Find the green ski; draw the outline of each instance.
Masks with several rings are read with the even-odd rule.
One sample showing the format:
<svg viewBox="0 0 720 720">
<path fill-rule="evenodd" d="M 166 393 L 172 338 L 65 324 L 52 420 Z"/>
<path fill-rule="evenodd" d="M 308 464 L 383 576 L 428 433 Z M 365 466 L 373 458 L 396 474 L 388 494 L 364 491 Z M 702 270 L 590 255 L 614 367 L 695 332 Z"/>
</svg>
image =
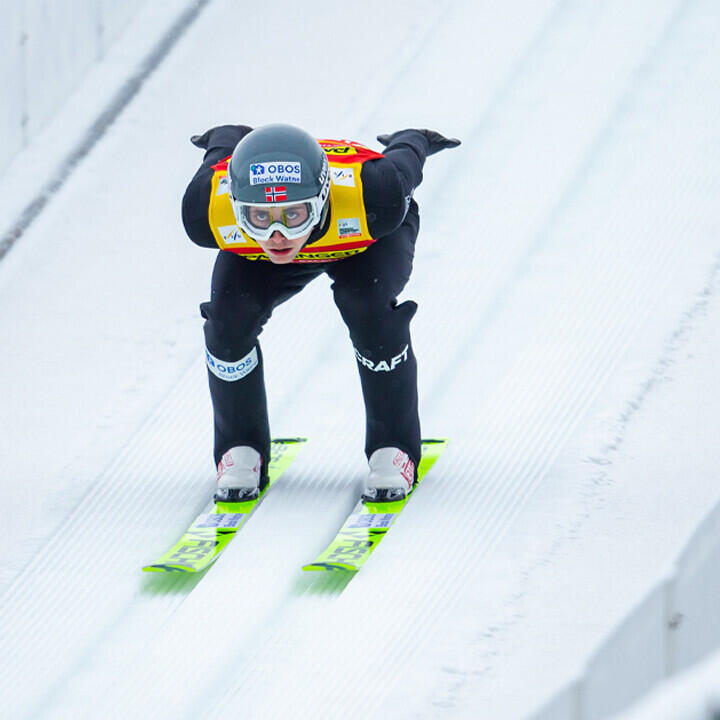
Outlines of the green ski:
<svg viewBox="0 0 720 720">
<path fill-rule="evenodd" d="M 155 562 L 142 568 L 145 572 L 176 572 L 193 573 L 203 571 L 215 561 L 253 512 L 267 490 L 287 469 L 307 438 L 289 438 L 272 440 L 271 460 L 268 466 L 269 482 L 262 494 L 255 500 L 240 502 L 211 502 L 194 521 L 178 542 Z"/>
<path fill-rule="evenodd" d="M 362 566 L 393 524 L 409 500 L 410 496 L 401 500 L 390 502 L 379 502 L 359 501 L 327 549 L 317 557 L 315 561 L 303 567 L 304 571 L 342 571 L 357 572 Z M 422 456 L 418 468 L 418 484 L 432 467 L 447 445 L 447 439 L 424 439 L 422 443 Z"/>
</svg>

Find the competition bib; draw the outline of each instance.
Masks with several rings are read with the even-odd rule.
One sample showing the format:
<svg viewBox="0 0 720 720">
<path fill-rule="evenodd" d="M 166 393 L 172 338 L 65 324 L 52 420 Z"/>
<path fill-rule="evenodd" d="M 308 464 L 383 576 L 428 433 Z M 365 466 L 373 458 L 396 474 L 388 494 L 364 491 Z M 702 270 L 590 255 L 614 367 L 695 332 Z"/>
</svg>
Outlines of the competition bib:
<svg viewBox="0 0 720 720">
<path fill-rule="evenodd" d="M 319 239 L 303 248 L 294 259 L 293 263 L 316 263 L 340 260 L 362 252 L 375 242 L 368 229 L 362 189 L 361 174 L 362 164 L 368 160 L 384 156 L 358 143 L 323 139 L 318 141 L 327 155 L 331 177 L 330 196 L 330 220 L 327 232 Z M 229 197 L 228 158 L 214 165 L 208 214 L 210 228 L 220 249 L 232 252 L 251 260 L 270 260 L 259 245 L 237 226 Z"/>
</svg>

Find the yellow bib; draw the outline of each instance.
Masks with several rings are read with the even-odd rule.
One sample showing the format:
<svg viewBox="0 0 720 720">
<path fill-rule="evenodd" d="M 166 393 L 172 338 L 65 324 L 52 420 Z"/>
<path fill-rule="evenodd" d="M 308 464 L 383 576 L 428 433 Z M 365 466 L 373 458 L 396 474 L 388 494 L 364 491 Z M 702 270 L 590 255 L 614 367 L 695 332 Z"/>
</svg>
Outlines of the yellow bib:
<svg viewBox="0 0 720 720">
<path fill-rule="evenodd" d="M 376 240 L 369 233 L 362 189 L 361 174 L 362 163 L 369 159 L 383 156 L 357 143 L 346 141 L 318 140 L 328 156 L 331 183 L 329 199 L 330 205 L 330 221 L 327 232 L 319 239 L 301 250 L 292 262 L 299 263 L 315 263 L 341 260 L 366 250 Z M 210 228 L 220 249 L 238 254 L 250 260 L 270 260 L 259 245 L 237 226 L 229 196 L 229 180 L 227 176 L 228 158 L 212 167 L 215 171 L 212 180 L 208 216 Z"/>
</svg>

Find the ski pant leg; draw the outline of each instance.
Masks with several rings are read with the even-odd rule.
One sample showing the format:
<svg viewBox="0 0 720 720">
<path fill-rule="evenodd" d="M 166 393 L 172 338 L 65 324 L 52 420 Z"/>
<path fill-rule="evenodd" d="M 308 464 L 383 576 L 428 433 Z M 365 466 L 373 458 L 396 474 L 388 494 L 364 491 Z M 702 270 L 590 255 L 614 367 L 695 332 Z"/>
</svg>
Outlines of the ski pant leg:
<svg viewBox="0 0 720 720">
<path fill-rule="evenodd" d="M 205 321 L 204 327 L 209 384 L 214 416 L 214 454 L 216 465 L 227 450 L 242 445 L 253 447 L 264 459 L 266 468 L 270 458 L 270 436 L 263 368 L 263 360 L 258 337 L 274 308 L 301 290 L 305 285 L 322 272 L 324 268 L 293 265 L 274 265 L 270 262 L 246 260 L 230 252 L 220 251 L 217 257 L 211 282 L 211 300 L 199 306 Z"/>
<path fill-rule="evenodd" d="M 421 439 L 418 409 L 417 367 L 410 336 L 410 322 L 417 309 L 417 304 L 409 300 L 398 305 L 397 296 L 406 285 L 412 270 L 415 242 L 419 228 L 418 206 L 413 202 L 403 224 L 392 233 L 383 237 L 362 254 L 330 266 L 327 272 L 334 282 L 332 286 L 336 303 L 348 328 L 357 359 L 366 413 L 366 453 L 368 457 L 378 448 L 391 446 L 405 450 L 418 465 L 421 451 Z"/>
</svg>

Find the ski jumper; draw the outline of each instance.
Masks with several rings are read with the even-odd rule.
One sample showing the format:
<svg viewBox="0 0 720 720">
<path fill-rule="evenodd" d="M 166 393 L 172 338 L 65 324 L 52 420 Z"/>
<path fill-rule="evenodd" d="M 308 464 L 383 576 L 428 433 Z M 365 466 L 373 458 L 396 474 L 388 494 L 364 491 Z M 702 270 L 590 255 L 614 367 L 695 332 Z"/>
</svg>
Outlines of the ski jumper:
<svg viewBox="0 0 720 720">
<path fill-rule="evenodd" d="M 202 303 L 209 382 L 214 414 L 216 463 L 229 448 L 244 444 L 256 449 L 268 461 L 271 448 L 262 354 L 258 338 L 273 309 L 297 293 L 323 272 L 331 278 L 334 300 L 348 328 L 358 366 L 366 412 L 366 455 L 381 447 L 395 446 L 407 452 L 417 465 L 420 458 L 420 427 L 418 415 L 417 368 L 408 326 L 418 307 L 411 300 L 398 304 L 396 299 L 410 277 L 419 222 L 418 209 L 411 195 L 422 179 L 422 169 L 427 151 L 427 140 L 415 130 L 402 133 L 380 154 L 353 142 L 319 141 L 328 156 L 331 174 L 330 210 L 322 226 L 316 228 L 292 264 L 272 264 L 259 246 L 236 226 L 227 192 L 227 158 L 248 129 L 241 126 L 222 126 L 207 132 L 207 155 L 183 197 L 183 221 L 189 237 L 200 246 L 220 248 L 213 271 L 210 302 Z"/>
</svg>

